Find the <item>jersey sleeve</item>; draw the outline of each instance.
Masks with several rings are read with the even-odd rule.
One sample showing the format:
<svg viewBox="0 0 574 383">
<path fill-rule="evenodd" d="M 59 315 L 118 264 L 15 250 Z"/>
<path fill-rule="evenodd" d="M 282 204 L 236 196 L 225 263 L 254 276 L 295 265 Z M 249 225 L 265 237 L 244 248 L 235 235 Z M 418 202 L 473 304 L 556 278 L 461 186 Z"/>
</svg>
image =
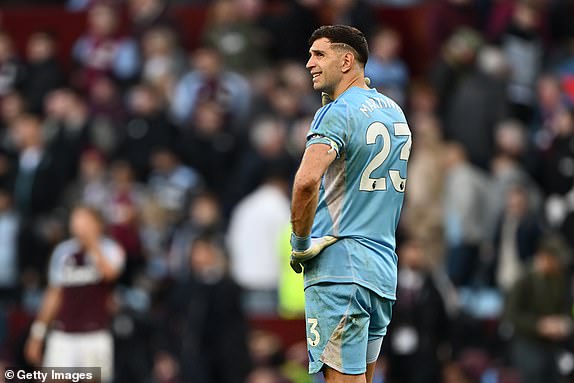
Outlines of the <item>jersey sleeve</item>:
<svg viewBox="0 0 574 383">
<path fill-rule="evenodd" d="M 319 109 L 312 122 L 310 130 L 307 135 L 307 147 L 311 145 L 320 143 L 329 145 L 332 149 L 336 151 L 338 158 L 345 149 L 347 138 L 347 109 L 345 104 L 335 101 Z"/>
<path fill-rule="evenodd" d="M 55 287 L 61 286 L 63 282 L 63 278 L 64 266 L 63 262 L 66 254 L 70 251 L 71 246 L 69 242 L 65 242 L 60 244 L 54 249 L 50 258 L 49 266 L 48 271 L 48 285 Z"/>
<path fill-rule="evenodd" d="M 122 271 L 124 267 L 125 263 L 125 253 L 123 249 L 119 244 L 112 240 L 107 238 L 102 241 L 102 252 L 104 256 L 110 265 L 117 271 Z"/>
</svg>

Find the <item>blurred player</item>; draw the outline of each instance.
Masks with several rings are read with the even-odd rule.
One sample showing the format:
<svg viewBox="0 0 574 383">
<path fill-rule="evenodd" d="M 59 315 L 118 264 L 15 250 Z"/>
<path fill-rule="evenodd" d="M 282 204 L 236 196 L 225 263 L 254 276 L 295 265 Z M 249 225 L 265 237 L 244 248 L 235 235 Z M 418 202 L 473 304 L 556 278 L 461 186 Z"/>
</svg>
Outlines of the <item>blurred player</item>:
<svg viewBox="0 0 574 383">
<path fill-rule="evenodd" d="M 73 209 L 70 220 L 70 231 L 73 237 L 57 246 L 54 251 L 50 263 L 47 289 L 38 315 L 32 326 L 25 350 L 26 357 L 32 364 L 50 367 L 101 367 L 102 382 L 110 382 L 113 374 L 113 338 L 108 330 L 109 320 L 109 301 L 111 297 L 112 285 L 122 271 L 124 263 L 124 253 L 120 246 L 110 239 L 103 236 L 103 222 L 97 211 L 89 207 L 82 206 Z M 42 346 L 49 325 L 52 327 L 46 341 L 45 355 L 42 359 Z"/>
<path fill-rule="evenodd" d="M 296 272 L 301 272 L 304 264 L 307 334 L 311 373 L 323 371 L 327 383 L 344 382 L 371 382 L 384 335 L 389 322 L 396 289 L 397 261 L 395 250 L 395 234 L 404 198 L 407 164 L 411 146 L 411 134 L 404 115 L 399 106 L 389 98 L 368 87 L 364 78 L 364 67 L 368 57 L 368 47 L 364 35 L 357 29 L 346 26 L 325 26 L 316 30 L 311 37 L 310 58 L 307 64 L 315 90 L 325 93 L 333 101 L 322 107 L 316 114 L 307 137 L 307 147 L 295 179 L 292 204 L 292 250 L 291 265 Z"/>
</svg>

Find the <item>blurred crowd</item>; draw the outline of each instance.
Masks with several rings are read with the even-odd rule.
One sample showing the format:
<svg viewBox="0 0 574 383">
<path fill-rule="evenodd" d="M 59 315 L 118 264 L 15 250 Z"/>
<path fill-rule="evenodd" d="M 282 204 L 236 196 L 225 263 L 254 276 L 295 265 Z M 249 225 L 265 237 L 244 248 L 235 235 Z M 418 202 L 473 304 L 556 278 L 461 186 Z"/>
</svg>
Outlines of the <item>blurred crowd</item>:
<svg viewBox="0 0 574 383">
<path fill-rule="evenodd" d="M 372 86 L 396 100 L 405 110 L 414 139 L 405 205 L 397 237 L 399 264 L 398 299 L 377 374 L 376 382 L 527 383 L 569 381 L 574 370 L 573 323 L 574 155 L 574 4 L 565 0 L 438 0 L 434 1 L 288 0 L 224 0 L 190 2 L 207 7 L 205 25 L 192 50 L 170 7 L 163 0 L 67 1 L 69 11 L 86 13 L 86 26 L 63 63 L 59 58 L 58 37 L 43 29 L 28 36 L 24 52 L 16 52 L 10 30 L 0 30 L 0 355 L 5 365 L 27 365 L 22 349 L 47 283 L 47 268 L 53 248 L 69 237 L 68 216 L 76 204 L 95 206 L 104 216 L 107 234 L 123 247 L 127 259 L 110 304 L 115 351 L 115 382 L 193 383 L 231 382 L 272 383 L 321 381 L 306 374 L 307 353 L 303 330 L 299 342 L 286 348 L 278 334 L 250 328 L 254 318 L 303 318 L 302 280 L 288 269 L 290 191 L 309 125 L 320 104 L 305 67 L 310 33 L 323 22 L 357 25 L 368 37 L 371 53 L 366 69 Z M 421 7 L 426 32 L 424 70 L 416 73 L 404 53 L 420 48 L 407 45 L 376 8 L 380 5 Z"/>
</svg>

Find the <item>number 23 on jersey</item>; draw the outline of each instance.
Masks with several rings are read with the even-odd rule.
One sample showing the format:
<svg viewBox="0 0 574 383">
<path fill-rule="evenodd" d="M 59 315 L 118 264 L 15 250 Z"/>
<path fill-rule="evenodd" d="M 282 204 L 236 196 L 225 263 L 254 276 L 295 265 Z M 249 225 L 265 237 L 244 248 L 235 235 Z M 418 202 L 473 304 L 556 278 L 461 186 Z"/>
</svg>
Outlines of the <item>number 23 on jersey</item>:
<svg viewBox="0 0 574 383">
<path fill-rule="evenodd" d="M 359 190 L 364 191 L 383 191 L 387 190 L 387 177 L 375 178 L 371 178 L 372 173 L 382 165 L 388 157 L 391 152 L 392 141 L 390 133 L 387 127 L 381 122 L 375 122 L 370 124 L 366 131 L 366 145 L 372 145 L 376 143 L 377 137 L 381 136 L 383 141 L 382 149 L 373 157 L 362 172 L 361 177 Z M 406 123 L 393 123 L 394 136 L 408 136 L 407 140 L 402 144 L 399 159 L 404 161 L 408 161 L 410 154 L 412 143 L 412 139 L 410 129 Z M 388 172 L 389 177 L 394 188 L 398 192 L 405 192 L 406 178 L 402 178 L 399 170 L 390 169 Z"/>
</svg>

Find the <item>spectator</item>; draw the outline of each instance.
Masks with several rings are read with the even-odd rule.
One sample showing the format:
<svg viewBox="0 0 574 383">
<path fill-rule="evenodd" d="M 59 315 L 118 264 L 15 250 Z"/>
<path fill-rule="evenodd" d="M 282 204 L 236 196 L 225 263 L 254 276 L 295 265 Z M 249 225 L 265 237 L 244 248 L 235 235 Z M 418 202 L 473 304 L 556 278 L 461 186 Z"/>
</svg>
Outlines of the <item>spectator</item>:
<svg viewBox="0 0 574 383">
<path fill-rule="evenodd" d="M 500 52 L 491 48 L 482 48 L 478 53 L 478 59 L 475 67 L 469 68 L 467 72 L 458 79 L 458 83 L 452 90 L 444 121 L 445 136 L 449 139 L 459 142 L 464 146 L 472 163 L 486 169 L 489 165 L 489 161 L 494 152 L 494 134 L 493 129 L 507 114 L 506 110 L 504 70 L 504 59 Z M 490 61 L 499 61 L 493 65 Z"/>
<path fill-rule="evenodd" d="M 533 109 L 535 101 L 535 86 L 537 77 L 542 68 L 543 51 L 544 47 L 537 28 L 542 16 L 534 1 L 517 1 L 512 13 L 512 18 L 505 31 L 500 38 L 500 45 L 505 54 L 511 70 L 507 92 L 507 96 L 510 103 L 512 116 L 525 123 L 529 122 L 533 115 Z"/>
<path fill-rule="evenodd" d="M 14 198 L 14 205 L 21 218 L 21 231 L 18 244 L 21 270 L 36 273 L 38 278 L 45 269 L 46 261 L 52 245 L 59 240 L 59 228 L 52 214 L 57 209 L 66 181 L 66 165 L 65 158 L 60 153 L 49 151 L 42 136 L 40 121 L 37 117 L 27 114 L 23 114 L 15 119 L 11 128 L 11 138 L 19 151 L 14 166 L 14 181 L 12 185 L 12 194 Z"/>
<path fill-rule="evenodd" d="M 266 65 L 266 39 L 263 31 L 257 24 L 257 18 L 261 12 L 262 4 L 261 0 L 216 0 L 212 6 L 203 31 L 202 41 L 204 46 L 217 50 L 226 69 L 244 74 L 253 73 Z"/>
<path fill-rule="evenodd" d="M 179 152 L 185 164 L 191 166 L 199 172 L 205 181 L 208 188 L 214 191 L 222 201 L 227 202 L 231 193 L 237 191 L 228 189 L 229 181 L 233 176 L 235 168 L 240 156 L 240 144 L 238 139 L 229 131 L 229 127 L 226 123 L 223 107 L 215 102 L 205 102 L 198 105 L 192 124 L 187 126 L 183 132 L 179 145 Z"/>
<path fill-rule="evenodd" d="M 530 211 L 528 189 L 518 184 L 508 189 L 506 196 L 506 204 L 504 212 L 497 225 L 494 240 L 495 255 L 493 275 L 496 286 L 506 293 L 521 278 L 528 266 L 529 262 L 535 251 L 542 233 L 542 229 L 537 216 Z"/>
<path fill-rule="evenodd" d="M 27 43 L 26 62 L 24 66 L 22 83 L 20 87 L 23 95 L 28 101 L 28 111 L 38 114 L 43 113 L 44 103 L 44 98 L 53 90 L 65 85 L 65 80 L 61 69 L 56 57 L 56 44 L 55 37 L 48 32 L 39 31 L 30 36 Z"/>
<path fill-rule="evenodd" d="M 443 168 L 445 144 L 442 140 L 439 123 L 436 118 L 425 114 L 421 114 L 410 120 L 415 128 L 414 133 L 416 137 L 409 164 L 409 176 L 408 183 L 409 191 L 406 195 L 402 226 L 410 238 L 424 245 L 428 257 L 435 263 L 441 262 L 444 255 L 443 224 L 444 218 L 441 203 L 444 191 L 445 172 Z"/>
<path fill-rule="evenodd" d="M 124 261 L 124 253 L 117 243 L 104 236 L 104 224 L 98 212 L 91 208 L 82 206 L 74 209 L 70 218 L 70 230 L 72 237 L 57 246 L 50 261 L 49 278 L 49 285 L 44 297 L 41 308 L 32 327 L 26 346 L 26 357 L 33 365 L 54 366 L 87 367 L 100 366 L 102 382 L 111 382 L 113 377 L 113 339 L 108 329 L 110 318 L 108 309 L 113 283 L 121 273 Z M 51 326 L 52 328 L 46 340 L 46 349 L 44 355 L 41 354 L 45 336 Z"/>
<path fill-rule="evenodd" d="M 62 204 L 71 209 L 75 205 L 80 204 L 94 207 L 103 212 L 107 201 L 106 197 L 108 193 L 108 184 L 106 168 L 106 162 L 101 153 L 94 149 L 87 149 L 82 154 L 80 158 L 78 178 L 69 186 L 65 194 Z"/>
<path fill-rule="evenodd" d="M 9 131 L 14 124 L 15 120 L 26 112 L 26 107 L 25 100 L 21 94 L 17 92 L 10 92 L 3 97 L 0 107 L 0 150 L 10 155 L 16 155 L 17 149 L 16 144 L 13 139 L 13 134 Z"/>
<path fill-rule="evenodd" d="M 93 85 L 95 80 L 102 76 L 113 76 L 117 81 L 126 82 L 134 79 L 138 73 L 140 64 L 136 44 L 134 40 L 128 37 L 124 37 L 118 32 L 119 22 L 119 16 L 117 11 L 113 6 L 101 3 L 94 5 L 88 12 L 88 29 L 75 43 L 72 54 L 79 67 L 74 84 L 82 89 L 89 90 Z"/>
<path fill-rule="evenodd" d="M 506 305 L 506 318 L 515 330 L 511 346 L 511 361 L 520 372 L 523 383 L 559 383 L 559 376 L 556 362 L 557 348 L 559 343 L 570 335 L 572 326 L 566 297 L 568 288 L 564 268 L 565 264 L 561 262 L 561 257 L 565 254 L 563 244 L 555 240 L 545 239 L 538 247 L 534 256 L 532 269 L 517 282 L 511 289 Z"/>
<path fill-rule="evenodd" d="M 330 0 L 327 2 L 328 6 L 324 8 L 327 13 L 327 18 L 331 24 L 344 24 L 353 26 L 362 31 L 366 38 L 370 39 L 375 31 L 376 21 L 371 6 L 362 0 Z"/>
<path fill-rule="evenodd" d="M 18 89 L 21 83 L 23 74 L 23 67 L 14 50 L 12 38 L 4 31 L 0 31 L 0 100 L 7 94 L 14 90 Z"/>
<path fill-rule="evenodd" d="M 464 150 L 460 144 L 450 143 L 446 148 L 445 158 L 446 172 L 444 195 L 444 205 L 445 232 L 447 251 L 447 272 L 452 282 L 457 286 L 468 286 L 473 284 L 479 261 L 481 243 L 485 238 L 486 213 L 485 209 L 489 187 L 489 177 L 479 169 L 469 163 Z"/>
<path fill-rule="evenodd" d="M 260 185 L 267 174 L 265 173 L 271 169 L 280 170 L 285 178 L 290 181 L 296 170 L 296 162 L 289 154 L 286 150 L 286 129 L 282 122 L 271 117 L 263 117 L 255 123 L 251 129 L 250 136 L 251 150 L 244 150 L 240 164 L 235 170 L 236 178 L 232 179 L 235 186 L 232 201 L 235 203 L 246 195 L 250 193 Z"/>
<path fill-rule="evenodd" d="M 110 236 L 122 246 L 126 253 L 126 266 L 120 282 L 130 285 L 134 280 L 145 268 L 145 262 L 139 228 L 139 216 L 146 197 L 146 192 L 142 185 L 135 182 L 133 169 L 127 162 L 117 161 L 111 165 L 110 176 L 110 181 L 107 187 L 108 192 L 106 196 L 105 208 L 103 209 L 104 216 L 109 224 L 109 228 Z"/>
<path fill-rule="evenodd" d="M 566 101 L 563 96 L 559 80 L 557 77 L 550 74 L 542 74 L 537 81 L 536 88 L 537 102 L 535 108 L 533 120 L 531 125 L 533 130 L 533 139 L 536 149 L 541 150 L 547 150 L 556 134 L 553 122 L 560 111 L 566 107 Z"/>
<path fill-rule="evenodd" d="M 159 206 L 168 216 L 168 223 L 174 224 L 178 220 L 182 218 L 181 215 L 182 211 L 192 197 L 198 193 L 202 185 L 202 180 L 198 173 L 193 169 L 182 164 L 176 154 L 168 148 L 158 148 L 152 155 L 151 159 L 152 167 L 152 171 L 148 179 L 147 186 L 151 197 L 157 202 Z"/>
<path fill-rule="evenodd" d="M 16 173 L 14 189 L 15 204 L 23 217 L 32 219 L 48 213 L 56 208 L 62 191 L 67 179 L 66 164 L 62 154 L 48 148 L 42 135 L 40 120 L 33 115 L 25 114 L 15 119 L 11 128 L 13 139 L 18 148 L 18 169 Z"/>
<path fill-rule="evenodd" d="M 306 68 L 301 64 L 294 61 L 287 61 L 280 67 L 279 76 L 279 82 L 283 84 L 286 90 L 294 97 L 297 102 L 296 112 L 294 112 L 298 118 L 306 114 L 314 114 L 320 105 L 317 95 L 312 88 L 312 84 L 308 81 L 309 77 L 309 74 Z M 281 112 L 281 108 L 275 108 L 277 112 L 288 117 L 292 117 L 287 113 Z M 292 126 L 292 121 L 288 121 L 290 129 Z M 273 94 L 271 94 L 271 102 L 273 102 Z"/>
<path fill-rule="evenodd" d="M 288 181 L 284 178 L 271 171 L 262 185 L 238 203 L 232 214 L 230 221 L 227 242 L 229 247 L 231 264 L 231 272 L 234 278 L 245 291 L 244 302 L 247 312 L 251 314 L 275 314 L 277 309 L 277 295 L 279 272 L 279 267 L 278 263 L 281 258 L 278 249 L 279 240 L 285 226 L 289 220 L 290 209 L 287 195 L 288 191 Z M 251 240 L 249 233 L 258 233 L 258 241 Z"/>
<path fill-rule="evenodd" d="M 210 233 L 212 237 L 222 237 L 223 224 L 222 209 L 218 200 L 214 195 L 208 192 L 203 192 L 193 199 L 187 210 L 188 214 L 185 220 L 174 227 L 168 251 L 167 258 L 169 276 L 173 279 L 180 280 L 189 276 L 189 269 L 187 265 L 189 250 L 194 239 L 206 233 Z"/>
<path fill-rule="evenodd" d="M 122 136 L 122 131 L 127 118 L 126 106 L 123 102 L 121 93 L 117 84 L 108 77 L 99 77 L 94 83 L 87 98 L 88 109 L 92 120 L 91 128 L 88 136 L 89 144 L 94 147 L 105 155 L 110 157 L 117 152 Z"/>
<path fill-rule="evenodd" d="M 50 93 L 46 99 L 46 110 L 47 118 L 44 125 L 45 136 L 47 140 L 47 146 L 52 152 L 57 153 L 66 159 L 67 165 L 64 175 L 67 182 L 76 177 L 78 169 L 77 168 L 81 152 L 88 146 L 88 142 L 91 134 L 95 128 L 87 106 L 85 100 L 81 95 L 70 89 L 58 89 Z"/>
<path fill-rule="evenodd" d="M 162 107 L 160 96 L 152 86 L 140 84 L 132 88 L 128 96 L 129 116 L 122 133 L 122 139 L 118 148 L 118 156 L 129 162 L 135 172 L 136 178 L 140 181 L 145 181 L 149 175 L 150 169 L 150 159 L 153 152 L 159 148 L 174 148 L 178 140 L 178 130 L 169 120 Z"/>
<path fill-rule="evenodd" d="M 406 91 L 409 84 L 409 75 L 407 66 L 401 59 L 399 55 L 402 42 L 399 33 L 392 29 L 382 29 L 375 34 L 370 44 L 371 53 L 365 68 L 365 75 L 371 79 L 371 86 L 399 103 L 399 105 L 404 106 L 406 102 Z"/>
<path fill-rule="evenodd" d="M 562 55 L 556 62 L 554 70 L 558 76 L 560 81 L 561 87 L 564 91 L 564 95 L 570 104 L 574 103 L 574 31 L 572 29 L 563 45 L 564 51 Z M 570 16 L 567 14 L 562 14 L 561 16 L 567 20 Z"/>
<path fill-rule="evenodd" d="M 458 88 L 461 81 L 475 70 L 476 59 L 482 42 L 481 36 L 474 30 L 467 28 L 462 28 L 455 31 L 442 46 L 439 51 L 440 53 L 429 72 L 429 81 L 434 89 L 438 103 L 436 111 L 442 122 L 446 121 L 454 93 Z"/>
<path fill-rule="evenodd" d="M 321 0 L 293 0 L 285 2 L 283 11 L 275 15 L 270 15 L 264 25 L 268 32 L 270 41 L 269 48 L 269 57 L 274 60 L 280 62 L 286 60 L 292 60 L 303 64 L 308 59 L 308 46 L 307 42 L 309 37 L 312 33 L 320 24 L 315 10 L 321 5 Z M 297 28 L 292 27 L 297 24 Z"/>
<path fill-rule="evenodd" d="M 3 244 L 0 248 L 0 311 L 4 311 L 8 305 L 15 304 L 18 300 L 20 272 L 18 245 L 18 239 L 20 227 L 20 221 L 17 210 L 15 210 L 12 201 L 12 197 L 6 188 L 0 188 L 0 236 Z"/>
<path fill-rule="evenodd" d="M 216 50 L 207 48 L 202 48 L 194 52 L 192 59 L 192 70 L 183 76 L 176 85 L 170 101 L 171 113 L 178 123 L 185 125 L 193 118 L 199 105 L 204 102 L 216 102 L 224 108 L 229 124 L 237 130 L 247 118 L 251 105 L 251 91 L 249 83 L 238 73 L 224 69 L 222 58 Z"/>
<path fill-rule="evenodd" d="M 495 228 L 499 219 L 503 214 L 506 205 L 508 192 L 516 185 L 523 185 L 527 194 L 528 200 L 528 211 L 537 214 L 540 210 L 542 206 L 542 194 L 538 185 L 529 174 L 523 164 L 528 162 L 527 144 L 524 126 L 519 122 L 515 120 L 504 120 L 496 127 L 495 136 L 495 140 L 498 153 L 491 161 L 492 190 L 494 191 L 489 198 L 488 215 L 488 227 Z M 493 232 L 488 232 L 488 238 L 492 238 Z"/>
<path fill-rule="evenodd" d="M 558 195 L 564 195 L 571 190 L 574 183 L 574 106 L 569 109 L 563 109 L 557 112 L 552 122 L 552 128 L 555 132 L 555 137 L 552 141 L 549 148 L 542 155 L 542 186 L 547 195 L 557 194 Z"/>
<path fill-rule="evenodd" d="M 393 316 L 393 322 L 389 329 L 387 338 L 389 365 L 390 370 L 389 374 L 391 382 L 412 383 L 434 382 L 439 381 L 440 367 L 437 351 L 440 346 L 446 339 L 448 323 L 444 302 L 429 271 L 428 261 L 420 244 L 415 241 L 407 240 L 399 249 L 398 253 L 400 262 L 397 295 L 398 299 Z M 414 364 L 418 368 L 411 368 Z"/>
<path fill-rule="evenodd" d="M 191 273 L 187 278 L 177 283 L 168 293 L 168 310 L 169 316 L 165 318 L 164 328 L 166 332 L 164 337 L 171 346 L 166 346 L 179 363 L 184 381 L 211 383 L 236 383 L 244 382 L 250 367 L 246 338 L 247 324 L 241 306 L 239 286 L 226 273 L 225 259 L 222 248 L 210 237 L 199 237 L 194 240 L 189 253 L 189 266 Z"/>
<path fill-rule="evenodd" d="M 143 54 L 142 75 L 142 79 L 147 83 L 155 87 L 158 93 L 163 95 L 163 98 L 167 100 L 171 89 L 187 68 L 187 60 L 182 50 L 178 45 L 177 37 L 172 30 L 164 27 L 158 27 L 148 30 L 143 36 L 141 42 Z"/>
<path fill-rule="evenodd" d="M 170 29 L 179 36 L 183 34 L 179 29 L 179 27 L 175 21 L 169 14 L 169 10 L 168 1 L 164 0 L 127 0 L 129 18 L 132 22 L 132 34 L 139 42 L 147 32 L 154 28 Z"/>
<path fill-rule="evenodd" d="M 428 37 L 430 40 L 429 48 L 431 52 L 440 52 L 442 47 L 446 40 L 450 38 L 456 31 L 462 28 L 474 28 L 478 27 L 478 18 L 475 11 L 476 4 L 470 0 L 440 0 L 433 3 L 429 12 L 427 13 L 428 17 Z"/>
</svg>

